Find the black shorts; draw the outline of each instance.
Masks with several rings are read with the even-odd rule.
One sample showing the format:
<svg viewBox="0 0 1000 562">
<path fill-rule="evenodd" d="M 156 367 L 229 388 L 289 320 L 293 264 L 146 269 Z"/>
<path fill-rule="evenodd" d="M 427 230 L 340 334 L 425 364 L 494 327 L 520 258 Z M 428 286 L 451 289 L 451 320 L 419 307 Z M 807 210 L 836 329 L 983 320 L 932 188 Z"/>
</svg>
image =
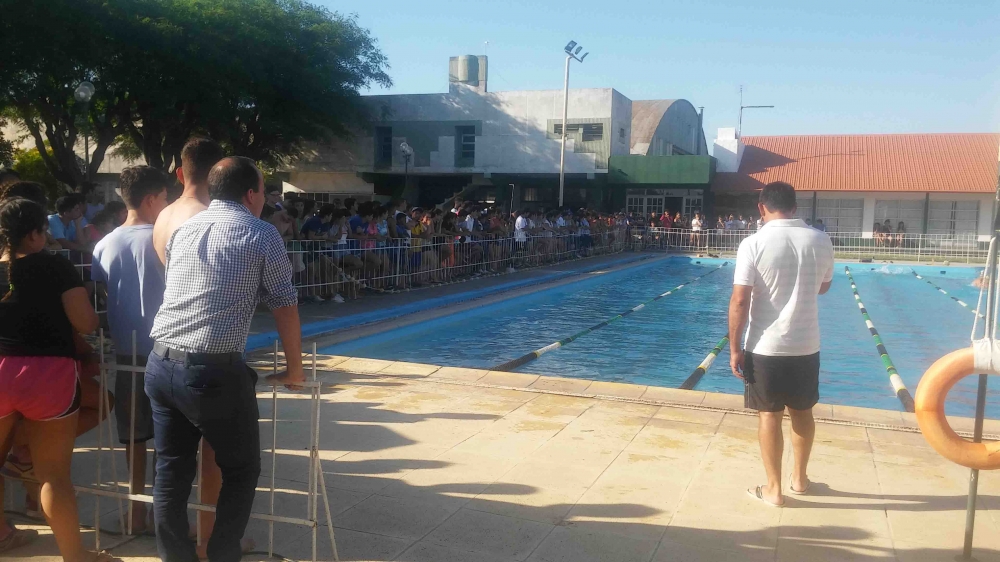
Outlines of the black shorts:
<svg viewBox="0 0 1000 562">
<path fill-rule="evenodd" d="M 820 360 L 819 353 L 806 356 L 773 356 L 757 355 L 746 352 L 743 372 L 745 380 L 745 407 L 759 411 L 776 412 L 783 411 L 786 406 L 796 410 L 809 410 L 819 401 L 818 383 Z"/>
</svg>

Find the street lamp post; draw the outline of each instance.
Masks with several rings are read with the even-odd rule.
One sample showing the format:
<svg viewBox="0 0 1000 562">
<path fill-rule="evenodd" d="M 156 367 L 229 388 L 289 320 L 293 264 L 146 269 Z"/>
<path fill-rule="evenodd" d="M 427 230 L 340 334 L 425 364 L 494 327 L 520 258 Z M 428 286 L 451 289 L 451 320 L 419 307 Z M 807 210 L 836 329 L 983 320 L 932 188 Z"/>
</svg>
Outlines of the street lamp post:
<svg viewBox="0 0 1000 562">
<path fill-rule="evenodd" d="M 85 161 L 85 180 L 90 181 L 89 159 L 89 135 L 86 124 L 89 103 L 93 96 L 96 90 L 93 84 L 88 81 L 83 81 L 79 83 L 74 92 L 74 98 L 77 102 L 82 104 L 84 120 Z"/>
<path fill-rule="evenodd" d="M 408 182 L 408 167 L 410 160 L 414 154 L 414 150 L 412 148 L 407 142 L 403 141 L 400 145 L 400 150 L 404 157 L 404 179 L 403 194 L 406 191 Z"/>
<path fill-rule="evenodd" d="M 564 86 L 564 100 L 562 121 L 559 181 L 559 205 L 561 208 L 564 204 L 565 166 L 565 149 L 567 133 L 568 97 L 568 88 L 570 64 L 571 60 L 576 60 L 581 63 L 589 53 L 585 53 L 581 56 L 577 57 L 583 48 L 574 41 L 570 41 L 564 49 L 566 55 Z"/>
</svg>

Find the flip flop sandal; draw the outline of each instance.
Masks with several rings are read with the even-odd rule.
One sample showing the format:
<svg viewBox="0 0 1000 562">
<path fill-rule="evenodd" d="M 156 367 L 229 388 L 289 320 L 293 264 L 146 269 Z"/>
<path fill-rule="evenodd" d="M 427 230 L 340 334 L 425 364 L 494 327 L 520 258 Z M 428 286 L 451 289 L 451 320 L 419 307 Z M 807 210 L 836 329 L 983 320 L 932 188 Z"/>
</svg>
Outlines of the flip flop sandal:
<svg viewBox="0 0 1000 562">
<path fill-rule="evenodd" d="M 39 535 L 37 531 L 32 529 L 18 529 L 11 524 L 12 532 L 4 539 L 0 541 L 0 552 L 5 552 L 32 543 Z"/>
<path fill-rule="evenodd" d="M 121 559 L 112 555 L 106 551 L 102 551 L 98 552 L 93 552 L 94 556 L 92 562 L 123 562 Z"/>
<path fill-rule="evenodd" d="M 756 486 L 756 489 L 747 489 L 746 492 L 751 498 L 758 500 L 768 506 L 778 508 L 783 507 L 784 504 L 776 504 L 769 501 L 764 498 L 762 492 L 762 486 Z"/>
<path fill-rule="evenodd" d="M 807 479 L 806 487 L 802 490 L 796 490 L 792 487 L 791 480 L 789 483 L 788 492 L 793 495 L 806 495 L 811 487 L 812 482 Z"/>
<path fill-rule="evenodd" d="M 8 455 L 6 461 L 0 469 L 0 473 L 3 477 L 22 481 L 33 482 L 37 482 L 32 463 L 24 463 L 19 461 L 11 455 Z"/>
</svg>

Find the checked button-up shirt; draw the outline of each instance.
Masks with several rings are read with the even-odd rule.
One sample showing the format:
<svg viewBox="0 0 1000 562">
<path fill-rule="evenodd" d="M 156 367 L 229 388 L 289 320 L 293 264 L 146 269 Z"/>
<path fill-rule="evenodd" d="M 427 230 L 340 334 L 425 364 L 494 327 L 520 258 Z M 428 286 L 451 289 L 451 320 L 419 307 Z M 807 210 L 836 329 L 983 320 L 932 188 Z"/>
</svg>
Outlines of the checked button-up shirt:
<svg viewBox="0 0 1000 562">
<path fill-rule="evenodd" d="M 297 305 L 297 294 L 292 282 L 292 271 L 283 240 L 274 226 L 253 216 L 245 206 L 237 202 L 214 200 L 207 209 L 191 218 L 174 232 L 166 248 L 166 286 L 163 303 L 155 319 L 151 334 L 153 340 L 170 348 L 188 352 L 219 353 L 244 352 L 252 317 L 260 301 L 272 309 Z"/>
</svg>

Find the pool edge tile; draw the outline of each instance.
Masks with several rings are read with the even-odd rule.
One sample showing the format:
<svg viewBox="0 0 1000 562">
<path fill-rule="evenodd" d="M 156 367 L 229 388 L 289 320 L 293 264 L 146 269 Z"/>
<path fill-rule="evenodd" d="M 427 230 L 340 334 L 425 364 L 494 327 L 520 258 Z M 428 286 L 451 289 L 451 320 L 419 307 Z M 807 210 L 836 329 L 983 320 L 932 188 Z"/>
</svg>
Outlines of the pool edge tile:
<svg viewBox="0 0 1000 562">
<path fill-rule="evenodd" d="M 675 403 L 699 405 L 705 400 L 707 393 L 703 391 L 685 390 L 667 387 L 648 386 L 646 392 L 642 393 L 641 399 L 662 403 Z"/>
<path fill-rule="evenodd" d="M 541 375 L 524 373 L 520 373 L 501 371 L 489 371 L 486 375 L 477 381 L 478 383 L 499 386 L 514 388 L 528 388 L 538 380 Z"/>
<path fill-rule="evenodd" d="M 528 388 L 536 390 L 555 392 L 563 392 L 584 394 L 594 381 L 586 379 L 579 379 L 548 376 L 540 375 L 536 381 L 531 384 Z"/>
</svg>

